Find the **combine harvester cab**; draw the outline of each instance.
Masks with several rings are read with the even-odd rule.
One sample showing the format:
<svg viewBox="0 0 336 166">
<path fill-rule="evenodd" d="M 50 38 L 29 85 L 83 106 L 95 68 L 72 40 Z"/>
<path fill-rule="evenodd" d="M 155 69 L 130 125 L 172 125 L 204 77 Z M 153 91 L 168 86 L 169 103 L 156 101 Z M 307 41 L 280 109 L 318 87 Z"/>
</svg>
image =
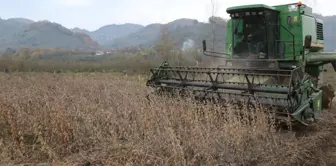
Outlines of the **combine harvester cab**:
<svg viewBox="0 0 336 166">
<path fill-rule="evenodd" d="M 169 66 L 168 62 L 164 62 L 157 68 L 151 70 L 151 76 L 147 82 L 147 86 L 154 88 L 160 92 L 185 94 L 190 92 L 197 100 L 210 100 L 220 102 L 241 102 L 249 104 L 259 104 L 273 109 L 280 119 L 290 117 L 294 121 L 307 125 L 317 119 L 323 110 L 328 108 L 334 96 L 334 90 L 328 85 L 320 84 L 321 73 L 325 64 L 331 63 L 336 72 L 336 53 L 329 53 L 323 52 L 324 47 L 323 38 L 323 22 L 313 16 L 311 8 L 299 2 L 300 3 L 270 6 L 260 4 L 233 7 L 226 9 L 231 18 L 227 24 L 227 36 L 225 54 L 207 50 L 206 41 L 203 41 L 203 51 L 205 55 L 224 59 L 222 64 L 215 68 L 206 68 L 187 66 Z"/>
</svg>

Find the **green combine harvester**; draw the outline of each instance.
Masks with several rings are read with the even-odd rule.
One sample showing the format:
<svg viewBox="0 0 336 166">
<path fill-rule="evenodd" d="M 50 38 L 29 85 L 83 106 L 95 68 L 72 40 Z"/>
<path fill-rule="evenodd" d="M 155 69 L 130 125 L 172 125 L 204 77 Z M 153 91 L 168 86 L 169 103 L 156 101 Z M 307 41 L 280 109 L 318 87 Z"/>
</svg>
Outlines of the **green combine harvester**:
<svg viewBox="0 0 336 166">
<path fill-rule="evenodd" d="M 207 50 L 206 41 L 203 41 L 203 54 L 220 58 L 224 63 L 215 68 L 204 68 L 189 66 L 169 66 L 167 62 L 163 62 L 159 67 L 151 70 L 151 75 L 146 85 L 153 88 L 159 92 L 191 92 L 196 99 L 226 102 L 242 102 L 261 105 L 272 108 L 280 119 L 291 117 L 292 121 L 307 125 L 316 121 L 324 109 L 329 109 L 334 95 L 334 90 L 330 85 L 323 83 L 322 79 L 323 66 L 330 63 L 336 72 L 336 52 L 323 52 L 324 48 L 323 21 L 313 16 L 312 8 L 300 3 L 296 3 L 274 6 L 269 6 L 261 4 L 231 7 L 226 10 L 231 18 L 227 23 L 225 52 L 221 53 Z"/>
</svg>

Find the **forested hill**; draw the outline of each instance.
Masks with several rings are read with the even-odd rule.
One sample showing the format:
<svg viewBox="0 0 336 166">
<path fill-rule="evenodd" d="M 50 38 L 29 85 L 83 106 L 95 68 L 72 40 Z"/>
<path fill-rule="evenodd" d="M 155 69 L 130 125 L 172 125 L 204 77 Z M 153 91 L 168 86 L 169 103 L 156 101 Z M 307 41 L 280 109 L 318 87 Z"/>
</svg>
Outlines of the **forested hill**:
<svg viewBox="0 0 336 166">
<path fill-rule="evenodd" d="M 194 19 L 190 19 L 184 18 L 173 21 L 166 24 L 152 24 L 145 26 L 130 23 L 117 25 L 115 24 L 109 24 L 94 31 L 89 31 L 82 28 L 78 28 L 70 29 L 66 28 L 60 24 L 47 21 L 40 21 L 36 22 L 23 18 L 13 18 L 11 19 L 0 19 L 0 51 L 9 48 L 15 49 L 24 47 L 35 48 L 55 48 L 86 51 L 94 51 L 106 49 L 110 49 L 130 47 L 139 47 L 146 48 L 155 46 L 158 41 L 163 30 L 167 33 L 178 47 L 182 49 L 192 47 L 201 47 L 201 40 L 206 39 L 210 45 L 213 41 L 213 34 L 215 35 L 216 50 L 221 51 L 225 43 L 225 39 L 226 23 L 223 19 L 217 18 L 213 33 L 213 26 L 210 18 L 208 23 L 198 21 Z M 316 16 L 324 21 L 325 51 L 336 51 L 336 16 L 324 16 L 318 15 Z"/>
<path fill-rule="evenodd" d="M 0 50 L 4 50 L 8 48 L 15 48 L 15 49 L 24 47 L 35 48 L 58 48 L 67 49 L 88 50 L 86 51 L 100 49 L 99 45 L 96 41 L 92 40 L 90 36 L 86 34 L 82 33 L 77 33 L 70 30 L 57 23 L 55 23 L 48 21 L 42 21 L 34 22 L 34 21 L 22 18 L 14 18 L 5 20 L 0 18 Z"/>
</svg>

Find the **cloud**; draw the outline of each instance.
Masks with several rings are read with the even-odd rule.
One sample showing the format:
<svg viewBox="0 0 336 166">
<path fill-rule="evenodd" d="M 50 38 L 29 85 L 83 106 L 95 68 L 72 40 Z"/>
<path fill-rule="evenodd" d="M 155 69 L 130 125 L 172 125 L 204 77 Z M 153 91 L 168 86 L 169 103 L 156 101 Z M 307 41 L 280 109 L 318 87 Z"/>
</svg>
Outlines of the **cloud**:
<svg viewBox="0 0 336 166">
<path fill-rule="evenodd" d="M 93 0 L 60 0 L 60 3 L 64 5 L 71 6 L 88 6 L 92 4 Z"/>
</svg>

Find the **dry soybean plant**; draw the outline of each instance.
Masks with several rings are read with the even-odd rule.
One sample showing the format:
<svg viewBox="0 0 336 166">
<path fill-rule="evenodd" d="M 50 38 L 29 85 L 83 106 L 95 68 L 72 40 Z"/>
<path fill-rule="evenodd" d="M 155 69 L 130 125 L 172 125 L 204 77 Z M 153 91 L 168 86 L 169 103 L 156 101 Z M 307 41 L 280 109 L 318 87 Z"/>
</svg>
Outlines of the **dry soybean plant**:
<svg viewBox="0 0 336 166">
<path fill-rule="evenodd" d="M 288 132 L 285 137 L 271 125 L 269 118 L 262 110 L 251 113 L 253 118 L 239 117 L 234 114 L 234 108 L 215 105 L 204 105 L 196 103 L 192 100 L 182 100 L 151 95 L 147 98 L 148 91 L 141 77 L 130 77 L 111 74 L 74 74 L 17 73 L 9 75 L 0 74 L 0 127 L 2 131 L 0 135 L 0 164 L 4 165 L 28 163 L 54 163 L 58 165 L 73 165 L 80 164 L 103 165 L 242 165 L 284 165 L 299 164 L 306 156 L 311 157 L 310 150 L 315 147 L 305 145 L 319 139 L 308 137 L 300 138 L 295 137 L 294 133 Z M 318 137 L 327 133 L 323 132 Z"/>
</svg>

